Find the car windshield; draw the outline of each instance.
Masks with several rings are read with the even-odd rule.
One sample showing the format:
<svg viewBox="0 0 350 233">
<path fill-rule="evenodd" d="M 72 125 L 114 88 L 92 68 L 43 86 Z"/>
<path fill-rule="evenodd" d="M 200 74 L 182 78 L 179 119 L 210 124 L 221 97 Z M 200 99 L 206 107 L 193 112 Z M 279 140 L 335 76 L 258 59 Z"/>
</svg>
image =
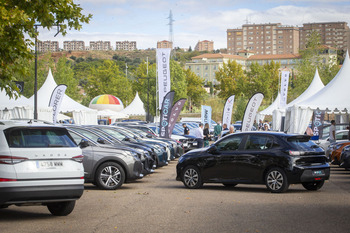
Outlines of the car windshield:
<svg viewBox="0 0 350 233">
<path fill-rule="evenodd" d="M 310 148 L 318 148 L 318 146 L 312 141 L 311 141 L 309 136 L 296 136 L 298 137 L 293 136 L 288 138 L 287 141 L 293 145 L 299 150 L 310 150 Z"/>
</svg>

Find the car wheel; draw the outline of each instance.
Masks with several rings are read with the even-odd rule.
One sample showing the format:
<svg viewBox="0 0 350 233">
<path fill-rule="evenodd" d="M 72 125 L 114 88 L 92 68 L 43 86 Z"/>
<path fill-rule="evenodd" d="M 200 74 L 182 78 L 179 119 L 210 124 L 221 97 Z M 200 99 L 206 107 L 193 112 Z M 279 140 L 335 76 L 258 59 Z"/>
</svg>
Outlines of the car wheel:
<svg viewBox="0 0 350 233">
<path fill-rule="evenodd" d="M 238 184 L 236 183 L 224 183 L 222 184 L 226 187 L 234 187 Z"/>
<path fill-rule="evenodd" d="M 186 187 L 192 189 L 196 189 L 202 187 L 203 183 L 202 184 L 202 179 L 198 168 L 194 166 L 189 166 L 185 168 L 183 172 L 182 177 L 183 182 Z"/>
<path fill-rule="evenodd" d="M 125 179 L 125 173 L 123 169 L 119 164 L 112 162 L 108 162 L 101 165 L 100 165 L 96 172 L 95 181 L 96 184 L 99 188 L 109 190 L 114 190 L 120 187 L 124 183 Z"/>
<path fill-rule="evenodd" d="M 50 211 L 52 215 L 59 216 L 66 216 L 70 214 L 73 210 L 75 206 L 75 201 L 68 201 L 66 202 L 60 202 L 47 204 L 47 207 L 49 211 Z"/>
<path fill-rule="evenodd" d="M 303 182 L 302 184 L 305 189 L 313 191 L 319 190 L 323 185 L 324 183 L 324 181 L 317 181 L 315 182 Z"/>
<path fill-rule="evenodd" d="M 289 184 L 285 173 L 282 169 L 278 168 L 271 168 L 267 173 L 265 177 L 265 183 L 268 189 L 273 193 L 281 193 L 287 191 Z"/>
</svg>

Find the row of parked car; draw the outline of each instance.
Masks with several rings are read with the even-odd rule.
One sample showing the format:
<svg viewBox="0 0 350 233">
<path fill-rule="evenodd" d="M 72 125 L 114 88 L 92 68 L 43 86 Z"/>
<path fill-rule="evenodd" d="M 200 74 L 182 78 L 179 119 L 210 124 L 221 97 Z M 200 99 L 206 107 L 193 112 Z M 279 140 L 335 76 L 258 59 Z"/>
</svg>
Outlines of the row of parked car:
<svg viewBox="0 0 350 233">
<path fill-rule="evenodd" d="M 187 139 L 176 140 L 172 139 L 161 139 L 148 127 L 140 127 L 136 125 L 110 126 L 93 125 L 89 126 L 67 125 L 55 125 L 26 120 L 13 121 L 9 120 L 0 120 L 0 209 L 13 205 L 22 205 L 41 204 L 47 207 L 53 215 L 63 216 L 71 213 L 74 208 L 75 202 L 83 193 L 84 183 L 91 183 L 102 189 L 115 190 L 127 182 L 141 178 L 153 172 L 158 167 L 165 166 L 172 160 L 182 155 L 184 151 L 189 149 Z"/>
</svg>

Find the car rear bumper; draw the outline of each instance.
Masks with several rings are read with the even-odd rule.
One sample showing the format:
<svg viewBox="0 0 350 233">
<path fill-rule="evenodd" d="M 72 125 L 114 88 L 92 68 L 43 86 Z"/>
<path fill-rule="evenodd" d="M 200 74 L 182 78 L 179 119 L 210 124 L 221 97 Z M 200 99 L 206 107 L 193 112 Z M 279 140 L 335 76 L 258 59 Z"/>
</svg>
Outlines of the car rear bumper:
<svg viewBox="0 0 350 233">
<path fill-rule="evenodd" d="M 328 180 L 330 176 L 330 168 L 328 164 L 324 164 L 324 165 L 315 166 L 301 167 L 294 167 L 292 171 L 287 174 L 289 182 L 289 183 L 293 184 L 294 183 L 308 182 L 312 182 L 324 180 Z"/>
<path fill-rule="evenodd" d="M 0 188 L 0 205 L 20 204 L 56 202 L 63 201 L 75 200 L 79 199 L 82 195 L 84 190 L 84 184 L 76 184 L 74 185 L 65 185 L 43 186 L 32 186 L 10 187 L 6 187 Z"/>
</svg>

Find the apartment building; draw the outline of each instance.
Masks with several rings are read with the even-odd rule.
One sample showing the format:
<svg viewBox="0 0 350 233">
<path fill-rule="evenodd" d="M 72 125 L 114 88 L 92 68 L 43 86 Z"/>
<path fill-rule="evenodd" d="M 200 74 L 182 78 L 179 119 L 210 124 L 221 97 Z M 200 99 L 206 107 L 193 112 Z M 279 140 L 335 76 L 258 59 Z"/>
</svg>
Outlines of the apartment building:
<svg viewBox="0 0 350 233">
<path fill-rule="evenodd" d="M 173 46 L 173 42 L 165 40 L 161 41 L 158 41 L 157 44 L 157 48 L 171 48 L 172 50 Z"/>
<path fill-rule="evenodd" d="M 123 50 L 130 51 L 137 50 L 136 41 L 116 41 L 116 50 Z"/>
<path fill-rule="evenodd" d="M 91 41 L 89 42 L 90 46 L 90 50 L 105 51 L 110 50 L 112 49 L 110 41 Z"/>
<path fill-rule="evenodd" d="M 41 53 L 48 52 L 55 52 L 59 51 L 59 42 L 57 41 L 38 41 L 37 44 L 37 51 Z"/>
<path fill-rule="evenodd" d="M 350 30 L 348 24 L 345 22 L 325 22 L 323 23 L 307 23 L 303 24 L 303 27 L 300 27 L 300 49 L 304 49 L 307 43 L 307 39 L 308 39 L 312 31 L 315 31 L 319 33 L 321 37 L 321 43 L 328 46 L 333 47 L 337 49 L 346 51 L 350 46 Z"/>
<path fill-rule="evenodd" d="M 227 48 L 228 54 L 237 54 L 238 51 L 243 50 L 253 50 L 257 54 L 267 54 L 265 55 L 274 54 L 294 54 L 299 52 L 299 31 L 298 27 L 290 26 L 284 26 L 279 23 L 271 23 L 267 24 L 246 24 L 242 25 L 242 28 L 236 29 L 227 29 Z"/>
<path fill-rule="evenodd" d="M 72 40 L 74 41 L 64 41 L 64 46 L 63 50 L 68 51 L 80 51 L 85 50 L 85 42 L 83 41 L 78 41 Z"/>
<path fill-rule="evenodd" d="M 203 41 L 198 41 L 198 42 L 195 47 L 194 50 L 197 51 L 208 51 L 210 52 L 214 50 L 214 42 L 212 41 L 205 40 Z"/>
</svg>

